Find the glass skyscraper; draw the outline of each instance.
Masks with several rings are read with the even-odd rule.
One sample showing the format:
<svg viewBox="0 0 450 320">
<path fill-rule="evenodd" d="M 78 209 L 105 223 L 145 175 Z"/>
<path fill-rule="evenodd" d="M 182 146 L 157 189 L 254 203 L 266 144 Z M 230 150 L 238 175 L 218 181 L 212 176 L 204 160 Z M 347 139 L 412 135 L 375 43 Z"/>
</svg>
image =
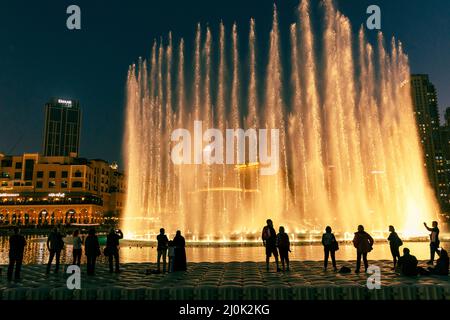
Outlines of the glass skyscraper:
<svg viewBox="0 0 450 320">
<path fill-rule="evenodd" d="M 77 100 L 69 100 L 57 98 L 54 98 L 45 105 L 45 120 L 44 137 L 43 150 L 44 156 L 68 156 L 72 153 L 79 154 L 81 120 L 81 109 Z"/>
</svg>

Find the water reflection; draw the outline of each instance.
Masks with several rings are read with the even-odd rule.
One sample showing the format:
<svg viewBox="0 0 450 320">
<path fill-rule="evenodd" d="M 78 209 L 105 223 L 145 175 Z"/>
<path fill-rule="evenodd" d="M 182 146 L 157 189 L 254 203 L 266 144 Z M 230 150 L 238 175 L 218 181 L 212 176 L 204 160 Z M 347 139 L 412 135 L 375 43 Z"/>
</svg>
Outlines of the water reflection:
<svg viewBox="0 0 450 320">
<path fill-rule="evenodd" d="M 265 261 L 264 247 L 246 247 L 187 247 L 186 251 L 189 262 L 211 262 L 250 261 Z M 49 253 L 46 247 L 46 239 L 38 236 L 27 236 L 27 245 L 25 250 L 24 259 L 24 264 L 40 264 L 48 262 Z M 121 263 L 132 262 L 156 262 L 156 247 L 121 246 L 120 253 L 120 257 Z M 313 260 L 315 261 L 323 259 L 323 250 L 321 245 L 315 244 L 304 244 L 292 247 L 291 260 Z M 429 245 L 425 242 L 405 242 L 404 246 L 408 247 L 415 256 L 420 260 L 425 260 L 429 258 Z M 376 260 L 391 259 L 389 246 L 387 242 L 379 241 L 375 245 L 373 250 L 369 255 L 369 259 Z M 355 250 L 350 243 L 340 244 L 340 249 L 336 254 L 338 260 L 355 260 Z M 7 237 L 0 237 L 0 264 L 7 264 L 8 260 L 9 242 Z M 72 264 L 72 245 L 66 245 L 61 255 L 61 264 Z M 106 259 L 103 255 L 99 260 L 100 263 L 106 263 Z M 87 262 L 83 252 L 82 263 Z M 443 246 L 448 249 L 448 243 L 444 243 Z"/>
</svg>

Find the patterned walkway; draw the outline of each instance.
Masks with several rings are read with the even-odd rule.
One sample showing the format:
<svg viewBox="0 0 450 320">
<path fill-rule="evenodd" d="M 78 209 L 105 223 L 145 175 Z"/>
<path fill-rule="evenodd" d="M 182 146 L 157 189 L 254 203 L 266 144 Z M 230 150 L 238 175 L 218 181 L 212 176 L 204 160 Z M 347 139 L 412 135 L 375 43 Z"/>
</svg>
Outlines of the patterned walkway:
<svg viewBox="0 0 450 320">
<path fill-rule="evenodd" d="M 132 300 L 181 300 L 185 299 L 204 300 L 355 300 L 450 300 L 450 277 L 432 276 L 421 276 L 414 278 L 407 278 L 396 275 L 391 269 L 392 261 L 380 260 L 378 261 L 369 261 L 370 265 L 377 265 L 381 271 L 381 289 L 368 290 L 367 285 L 368 274 L 339 274 L 332 271 L 323 272 L 322 263 L 317 261 L 295 261 L 291 263 L 291 271 L 285 273 L 265 270 L 265 263 L 255 262 L 205 263 L 189 263 L 187 272 L 164 274 L 146 274 L 146 270 L 154 268 L 154 264 L 132 263 L 122 265 L 123 272 L 119 274 L 110 274 L 104 264 L 98 265 L 96 277 L 88 277 L 85 272 L 85 266 L 82 266 L 81 290 L 69 290 L 66 285 L 68 274 L 64 273 L 45 275 L 45 265 L 23 265 L 23 279 L 17 283 L 6 281 L 6 266 L 1 266 L 2 270 L 0 284 L 0 300 Z M 354 271 L 354 261 L 338 261 L 338 266 L 347 265 Z M 425 265 L 423 260 L 420 265 Z"/>
</svg>

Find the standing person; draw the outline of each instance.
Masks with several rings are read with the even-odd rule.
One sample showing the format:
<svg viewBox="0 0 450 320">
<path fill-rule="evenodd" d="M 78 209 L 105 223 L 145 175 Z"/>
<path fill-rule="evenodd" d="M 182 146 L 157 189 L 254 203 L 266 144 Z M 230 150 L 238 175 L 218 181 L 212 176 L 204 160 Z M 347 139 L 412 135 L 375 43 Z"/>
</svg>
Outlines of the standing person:
<svg viewBox="0 0 450 320">
<path fill-rule="evenodd" d="M 278 253 L 277 249 L 276 244 L 277 235 L 274 228 L 273 227 L 273 223 L 271 219 L 266 220 L 267 224 L 263 229 L 262 232 L 262 238 L 264 247 L 265 245 L 266 257 L 266 270 L 269 271 L 269 263 L 271 255 L 273 254 L 275 259 L 277 270 L 278 273 L 282 270 L 279 268 L 278 257 Z"/>
<path fill-rule="evenodd" d="M 332 265 L 333 265 L 333 269 L 336 273 L 337 269 L 335 255 L 335 251 L 339 250 L 338 249 L 338 243 L 334 235 L 330 226 L 326 226 L 325 232 L 322 237 L 322 243 L 324 247 L 324 271 L 328 270 L 327 269 L 328 261 L 329 256 L 331 255 Z"/>
<path fill-rule="evenodd" d="M 79 231 L 78 229 L 74 231 L 73 236 L 73 265 L 78 265 L 79 267 L 81 263 L 82 249 L 82 240 L 80 236 L 79 235 Z"/>
<path fill-rule="evenodd" d="M 282 265 L 282 271 L 289 271 L 289 252 L 291 252 L 290 247 L 290 242 L 289 237 L 287 233 L 285 233 L 285 230 L 283 226 L 279 226 L 279 232 L 277 236 L 277 245 L 279 252 Z M 286 264 L 286 270 L 285 267 L 285 262 Z"/>
<path fill-rule="evenodd" d="M 59 270 L 60 258 L 61 251 L 64 247 L 63 235 L 61 233 L 59 229 L 59 227 L 55 227 L 51 233 L 49 235 L 47 241 L 47 247 L 50 253 L 49 260 L 47 266 L 46 273 L 49 274 L 50 272 L 52 261 L 56 255 L 55 273 L 58 273 Z"/>
<path fill-rule="evenodd" d="M 372 249 L 374 242 L 373 238 L 366 232 L 365 233 L 364 228 L 362 225 L 358 225 L 358 231 L 354 235 L 353 243 L 355 248 L 357 249 L 357 258 L 355 274 L 360 272 L 361 258 L 362 257 L 364 262 L 365 272 L 367 272 L 368 264 L 367 256 L 368 252 L 372 251 Z"/>
<path fill-rule="evenodd" d="M 166 258 L 169 240 L 165 234 L 165 229 L 161 227 L 160 232 L 160 233 L 157 237 L 157 269 L 159 273 L 160 271 L 160 264 L 161 256 L 163 259 L 163 273 L 167 272 L 166 271 Z"/>
<path fill-rule="evenodd" d="M 175 247 L 173 243 L 173 241 L 169 241 L 168 244 L 168 271 L 170 272 L 174 272 L 173 267 L 175 255 Z"/>
<path fill-rule="evenodd" d="M 435 254 L 440 245 L 439 234 L 438 222 L 433 220 L 432 224 L 432 228 L 429 228 L 425 222 L 424 223 L 425 228 L 429 231 L 431 232 L 430 235 L 430 260 L 426 263 L 432 265 L 434 261 Z"/>
<path fill-rule="evenodd" d="M 98 238 L 96 235 L 96 232 L 94 228 L 93 228 L 89 230 L 87 238 L 85 240 L 85 254 L 87 258 L 87 274 L 90 275 L 94 275 L 95 271 L 95 266 L 97 257 L 101 254 Z"/>
<path fill-rule="evenodd" d="M 14 269 L 15 265 L 15 273 L 14 280 L 16 281 L 20 280 L 21 265 L 22 265 L 24 249 L 26 245 L 26 241 L 23 235 L 20 234 L 20 229 L 16 226 L 13 230 L 14 234 L 10 236 L 9 243 L 10 247 L 9 250 L 9 264 L 7 274 L 8 281 L 11 281 Z"/>
<path fill-rule="evenodd" d="M 116 229 L 112 228 L 111 227 L 110 232 L 107 236 L 106 247 L 107 253 L 108 251 L 109 267 L 109 272 L 113 274 L 113 258 L 115 261 L 115 271 L 116 273 L 120 273 L 119 257 L 119 240 L 123 238 L 123 234 L 121 230 L 120 229 L 114 230 Z"/>
<path fill-rule="evenodd" d="M 187 269 L 186 253 L 185 248 L 185 238 L 181 235 L 181 231 L 178 230 L 172 242 L 175 247 L 174 252 L 175 253 L 173 265 L 173 270 L 174 272 L 179 271 L 186 271 Z"/>
<path fill-rule="evenodd" d="M 390 236 L 386 239 L 389 241 L 390 249 L 393 259 L 393 268 L 391 269 L 395 270 L 396 268 L 397 261 L 400 257 L 399 247 L 403 245 L 402 241 L 396 232 L 394 226 L 390 225 L 389 228 Z"/>
</svg>

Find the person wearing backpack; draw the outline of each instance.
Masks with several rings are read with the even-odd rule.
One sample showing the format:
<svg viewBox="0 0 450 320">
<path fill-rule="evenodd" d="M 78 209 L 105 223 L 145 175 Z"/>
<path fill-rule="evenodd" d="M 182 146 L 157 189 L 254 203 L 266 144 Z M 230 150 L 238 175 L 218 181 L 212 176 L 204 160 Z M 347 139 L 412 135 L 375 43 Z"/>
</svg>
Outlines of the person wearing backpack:
<svg viewBox="0 0 450 320">
<path fill-rule="evenodd" d="M 279 251 L 281 263 L 282 263 L 282 271 L 289 271 L 289 252 L 291 252 L 290 247 L 290 242 L 289 237 L 285 230 L 283 226 L 279 226 L 279 232 L 277 236 L 277 246 Z M 285 267 L 286 264 L 286 269 Z"/>
<path fill-rule="evenodd" d="M 336 273 L 337 269 L 335 256 L 335 252 L 339 249 L 338 243 L 334 235 L 330 226 L 326 226 L 325 232 L 322 237 L 322 243 L 324 247 L 324 271 L 328 270 L 327 269 L 328 261 L 329 256 L 331 255 L 332 262 L 333 266 L 333 269 Z"/>
<path fill-rule="evenodd" d="M 400 238 L 396 232 L 394 226 L 390 225 L 389 228 L 390 235 L 387 239 L 389 242 L 391 252 L 393 259 L 393 264 L 394 264 L 392 269 L 394 270 L 396 269 L 397 261 L 400 257 L 400 254 L 399 249 L 403 244 L 402 240 Z"/>
<path fill-rule="evenodd" d="M 266 270 L 269 271 L 269 263 L 271 255 L 273 254 L 275 259 L 277 270 L 278 273 L 282 270 L 279 267 L 278 257 L 278 253 L 276 244 L 277 240 L 277 235 L 275 230 L 273 227 L 273 223 L 271 219 L 266 220 L 267 224 L 263 229 L 262 234 L 263 245 L 265 246 L 266 256 Z"/>
</svg>

